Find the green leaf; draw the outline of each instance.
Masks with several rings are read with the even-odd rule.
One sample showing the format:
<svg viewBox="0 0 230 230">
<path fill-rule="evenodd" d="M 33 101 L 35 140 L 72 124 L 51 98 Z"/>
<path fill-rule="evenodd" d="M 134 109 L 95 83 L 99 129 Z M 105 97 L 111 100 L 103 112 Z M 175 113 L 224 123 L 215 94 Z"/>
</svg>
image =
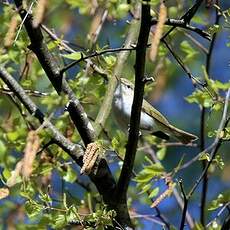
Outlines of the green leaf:
<svg viewBox="0 0 230 230">
<path fill-rule="evenodd" d="M 51 204 L 52 202 L 52 200 L 48 193 L 46 193 L 40 192 L 39 196 L 40 200 L 44 202 L 45 203 L 47 203 Z"/>
<path fill-rule="evenodd" d="M 49 51 L 51 51 L 55 48 L 57 47 L 60 42 L 61 41 L 50 41 L 47 46 Z"/>
<path fill-rule="evenodd" d="M 31 182 L 27 182 L 23 188 L 20 192 L 20 194 L 21 196 L 26 198 L 28 199 L 32 199 L 37 192 L 37 188 L 36 185 Z"/>
<path fill-rule="evenodd" d="M 114 66 L 116 63 L 116 57 L 111 55 L 109 56 L 105 56 L 104 59 L 105 60 L 107 65 L 108 65 L 108 68 Z"/>
<path fill-rule="evenodd" d="M 11 171 L 9 169 L 5 168 L 4 169 L 2 173 L 3 176 L 5 180 L 9 179 L 11 176 Z"/>
<path fill-rule="evenodd" d="M 217 80 L 213 81 L 214 88 L 218 89 L 227 90 L 230 88 L 230 81 L 225 83 L 221 82 Z"/>
<path fill-rule="evenodd" d="M 217 111 L 221 110 L 221 109 L 223 105 L 221 102 L 218 102 L 214 103 L 212 107 L 213 109 L 213 110 Z"/>
<path fill-rule="evenodd" d="M 64 177 L 62 178 L 66 181 L 72 183 L 76 181 L 77 177 L 77 175 L 75 171 L 74 171 L 70 165 L 67 165 L 67 170 Z"/>
<path fill-rule="evenodd" d="M 158 159 L 161 160 L 163 160 L 166 154 L 166 152 L 167 148 L 165 147 L 161 148 L 160 150 L 158 150 L 156 154 Z"/>
<path fill-rule="evenodd" d="M 77 60 L 76 61 L 81 59 L 83 56 L 84 55 L 80 52 L 76 52 L 74 53 L 68 54 L 64 54 L 63 57 L 73 60 Z"/>
<path fill-rule="evenodd" d="M 54 227 L 60 229 L 58 228 L 62 228 L 67 224 L 66 217 L 66 216 L 62 214 L 59 214 L 55 216 L 54 221 L 55 225 L 54 223 Z"/>
<path fill-rule="evenodd" d="M 212 36 L 216 33 L 220 31 L 221 27 L 218 25 L 212 25 L 214 26 L 210 26 L 208 29 L 208 33 L 212 35 Z"/>
<path fill-rule="evenodd" d="M 209 224 L 208 230 L 221 230 L 222 229 L 222 225 L 219 224 L 216 219 L 212 221 L 211 224 L 210 226 Z"/>
<path fill-rule="evenodd" d="M 144 171 L 146 172 L 144 173 L 151 174 L 152 174 L 153 177 L 156 176 L 162 175 L 164 172 L 165 171 L 163 166 L 159 163 L 156 163 L 151 165 L 145 166 Z"/>
<path fill-rule="evenodd" d="M 0 162 L 3 162 L 5 155 L 7 149 L 5 144 L 1 139 L 0 142 Z"/>
<path fill-rule="evenodd" d="M 215 210 L 223 206 L 228 202 L 229 202 L 230 198 L 230 193 L 229 191 L 225 193 L 220 193 L 216 199 L 212 200 L 208 208 L 209 211 Z"/>
<path fill-rule="evenodd" d="M 145 193 L 146 192 L 151 188 L 152 184 L 150 183 L 146 184 L 145 185 L 141 187 L 141 192 L 139 194 Z"/>
<path fill-rule="evenodd" d="M 47 175 L 53 170 L 54 166 L 53 164 L 46 162 L 44 163 L 43 163 L 40 165 L 39 166 L 36 171 L 40 172 L 38 173 L 42 175 Z"/>
<path fill-rule="evenodd" d="M 153 178 L 154 177 L 150 174 L 146 174 L 145 172 L 141 172 L 135 177 L 134 181 L 138 182 L 139 183 L 147 182 Z"/>
<path fill-rule="evenodd" d="M 89 2 L 84 1 L 86 0 L 65 0 L 71 7 L 72 8 L 78 8 L 80 13 L 83 14 L 89 14 L 91 10 L 91 7 L 93 7 L 91 3 Z"/>
<path fill-rule="evenodd" d="M 0 154 L 4 154 L 5 153 L 7 149 L 3 141 L 1 139 L 0 142 Z"/>
<path fill-rule="evenodd" d="M 38 216 L 41 212 L 43 208 L 42 205 L 39 204 L 34 201 L 27 201 L 25 204 L 25 208 L 28 216 L 30 217 L 28 218 L 33 218 Z"/>
<path fill-rule="evenodd" d="M 68 223 L 73 222 L 79 221 L 80 223 L 81 219 L 77 211 L 77 208 L 76 207 L 72 205 L 72 206 L 69 207 L 66 214 L 66 219 Z"/>
<path fill-rule="evenodd" d="M 153 189 L 149 195 L 149 197 L 150 199 L 157 196 L 159 192 L 159 187 L 157 187 Z"/>
<path fill-rule="evenodd" d="M 220 154 L 217 154 L 214 160 L 213 159 L 213 163 L 215 163 L 219 168 L 219 169 L 223 170 L 225 163 L 224 165 L 224 161 Z"/>
<path fill-rule="evenodd" d="M 115 151 L 119 145 L 119 141 L 114 137 L 111 142 L 112 147 Z"/>
<path fill-rule="evenodd" d="M 209 153 L 205 152 L 202 152 L 200 155 L 199 160 L 207 160 L 209 162 L 210 161 L 210 157 Z"/>
<path fill-rule="evenodd" d="M 212 107 L 213 103 L 214 103 L 213 100 L 208 92 L 204 92 L 200 90 L 197 90 L 193 92 L 191 96 L 186 97 L 186 101 L 189 103 L 194 103 L 204 106 L 206 108 Z"/>
<path fill-rule="evenodd" d="M 121 18 L 125 17 L 128 13 L 128 11 L 129 11 L 131 7 L 130 4 L 122 3 L 123 4 L 119 4 L 117 8 L 117 13 L 118 11 L 117 18 Z"/>
<path fill-rule="evenodd" d="M 194 228 L 194 230 L 205 230 L 202 224 L 197 222 L 196 221 Z"/>
<path fill-rule="evenodd" d="M 52 216 L 50 214 L 46 214 L 42 213 L 44 214 L 42 215 L 40 220 L 39 223 L 39 228 L 36 229 L 42 230 L 45 229 L 43 230 L 47 230 L 47 226 L 51 224 L 53 220 L 52 221 Z"/>
<path fill-rule="evenodd" d="M 152 178 L 161 176 L 164 172 L 164 169 L 162 165 L 158 163 L 154 164 L 152 164 L 150 165 L 144 166 L 144 169 L 139 173 L 137 175 L 134 180 L 135 181 L 139 183 L 147 182 L 152 179 Z"/>
<path fill-rule="evenodd" d="M 8 137 L 9 141 L 13 142 L 17 140 L 19 137 L 19 133 L 16 131 L 11 131 L 13 132 L 8 132 L 7 135 L 7 139 Z"/>
<path fill-rule="evenodd" d="M 191 60 L 195 58 L 195 55 L 199 54 L 198 53 L 190 44 L 188 41 L 182 41 L 180 45 L 181 50 L 186 54 L 186 56 L 184 60 L 184 62 Z"/>
</svg>

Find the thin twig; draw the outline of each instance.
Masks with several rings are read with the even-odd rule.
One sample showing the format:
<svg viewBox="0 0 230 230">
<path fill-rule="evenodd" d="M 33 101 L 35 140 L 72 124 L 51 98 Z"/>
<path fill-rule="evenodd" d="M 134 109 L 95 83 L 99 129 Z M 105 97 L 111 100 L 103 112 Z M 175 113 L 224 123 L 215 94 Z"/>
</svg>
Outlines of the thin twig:
<svg viewBox="0 0 230 230">
<path fill-rule="evenodd" d="M 129 55 L 129 53 L 127 52 L 122 52 L 117 55 L 117 61 L 116 65 L 112 74 L 109 78 L 108 80 L 109 80 L 106 92 L 102 104 L 98 113 L 95 122 L 95 126 L 96 134 L 98 137 L 105 124 L 110 113 L 114 93 L 117 83 L 117 78 L 118 78 L 122 77 L 123 73 L 123 69 Z M 129 47 L 135 42 L 136 42 L 139 26 L 139 22 L 136 20 L 134 18 L 130 24 L 130 27 L 128 33 L 128 34 L 124 43 L 124 48 L 128 48 Z M 136 8 L 139 9 L 139 7 Z"/>
<path fill-rule="evenodd" d="M 29 47 L 36 55 L 41 65 L 58 94 L 62 94 L 60 93 L 63 92 L 68 96 L 70 102 L 74 103 L 74 109 L 70 111 L 73 114 L 70 114 L 72 118 L 78 113 L 81 120 L 81 124 L 84 128 L 77 126 L 77 128 L 85 144 L 86 145 L 94 140 L 95 135 L 93 127 L 84 111 L 84 110 L 79 101 L 65 79 L 61 74 L 59 67 L 55 60 L 52 57 L 52 55 L 48 49 L 47 45 L 42 34 L 40 27 L 34 28 L 33 25 L 33 16 L 24 9 L 21 0 L 14 0 L 15 4 L 18 10 L 18 12 L 22 20 L 24 20 L 24 25 L 31 42 Z"/>
<path fill-rule="evenodd" d="M 211 151 L 210 155 L 210 159 L 206 166 L 199 177 L 194 184 L 186 197 L 186 201 L 188 202 L 196 189 L 200 183 L 203 179 L 209 168 L 215 158 L 216 154 L 222 143 L 222 138 L 221 140 L 220 134 L 228 124 L 229 120 L 229 118 L 227 118 L 228 106 L 230 95 L 230 88 L 227 92 L 226 96 L 225 101 L 222 118 L 220 122 L 220 124 L 218 128 L 217 135 L 214 141 L 212 150 Z M 183 217 L 181 221 L 181 226 L 184 226 L 185 221 L 185 217 L 183 216 L 181 217 Z M 187 206 L 184 206 L 184 209 L 187 209 Z M 184 211 L 183 212 L 184 214 Z"/>
<path fill-rule="evenodd" d="M 216 144 L 214 141 L 211 145 L 206 148 L 201 152 L 199 153 L 193 158 L 181 166 L 179 167 L 181 168 L 177 169 L 177 172 L 186 168 L 187 168 L 194 163 L 200 158 L 202 154 L 208 152 L 214 148 Z"/>
<path fill-rule="evenodd" d="M 180 58 L 180 57 L 176 55 L 176 54 L 172 49 L 170 45 L 163 39 L 162 41 L 168 49 L 172 55 L 178 63 L 182 68 L 187 75 L 190 79 L 192 83 L 195 88 L 197 87 L 197 85 L 201 87 L 201 88 L 205 88 L 205 84 L 204 84 L 197 79 L 191 72 L 189 69 L 183 62 Z"/>
<path fill-rule="evenodd" d="M 89 35 L 89 39 L 91 44 L 90 45 L 90 51 L 95 44 L 97 40 L 102 29 L 102 27 L 108 15 L 108 10 L 99 7 L 96 11 L 96 12 L 93 19 L 92 20 L 90 32 L 88 35 Z M 99 18 L 100 20 L 97 19 Z"/>
<path fill-rule="evenodd" d="M 202 37 L 210 41 L 211 39 L 211 35 L 207 32 L 196 27 L 192 26 L 187 23 L 186 22 L 184 19 L 166 19 L 165 24 L 166 25 L 170 26 L 183 28 L 194 32 L 198 34 Z M 156 25 L 158 21 L 156 18 L 153 18 L 151 22 L 153 24 L 151 25 Z"/>
<path fill-rule="evenodd" d="M 169 31 L 162 36 L 161 40 L 166 46 L 170 52 L 176 60 L 178 63 L 182 68 L 191 80 L 194 87 L 198 86 L 196 85 L 203 87 L 201 88 L 205 88 L 207 90 L 205 87 L 205 85 L 192 75 L 192 74 L 189 69 L 183 62 L 173 51 L 169 44 L 165 41 L 165 39 L 177 26 L 174 25 Z M 185 24 L 191 23 L 190 22 L 192 18 L 195 14 L 203 1 L 204 0 L 197 0 L 195 4 L 180 18 L 180 20 L 184 20 Z"/>
<path fill-rule="evenodd" d="M 47 33 L 52 40 L 59 41 L 61 46 L 64 48 L 65 48 L 66 51 L 69 52 L 73 53 L 76 52 L 75 50 L 71 48 L 68 44 L 69 42 L 59 38 L 59 37 L 46 26 L 42 24 L 41 23 L 41 28 Z"/>
<path fill-rule="evenodd" d="M 192 148 L 197 147 L 197 144 L 194 143 L 184 144 L 180 142 L 163 142 L 157 145 L 160 147 L 175 147 L 173 146 L 182 147 L 194 147 Z"/>
<path fill-rule="evenodd" d="M 191 23 L 190 22 L 192 18 L 195 14 L 203 1 L 204 0 L 197 0 L 195 4 L 181 17 L 179 18 L 182 19 L 187 23 Z M 165 34 L 162 38 L 163 41 L 176 27 L 177 26 L 174 26 L 166 33 Z"/>
<path fill-rule="evenodd" d="M 165 223 L 161 221 L 159 221 L 159 220 L 154 217 L 156 216 L 150 215 L 145 215 L 134 213 L 136 214 L 131 214 L 131 218 L 139 218 L 147 220 L 159 225 L 163 226 L 161 227 L 166 227 Z"/>
<path fill-rule="evenodd" d="M 221 127 L 221 130 L 220 128 L 218 129 L 218 133 L 216 138 L 214 142 L 215 143 L 215 147 L 210 154 L 210 159 L 205 168 L 200 176 L 196 181 L 194 185 L 190 191 L 188 195 L 189 199 L 190 198 L 201 181 L 204 177 L 208 170 L 208 169 L 210 166 L 215 157 L 217 152 L 221 145 L 222 141 L 222 139 L 218 137 L 221 131 L 222 130 L 226 127 L 229 120 L 225 120 L 224 125 L 221 121 L 221 125 L 219 127 Z M 230 94 L 230 89 L 229 89 L 227 94 L 228 98 Z M 223 118 L 222 121 L 224 121 Z"/>
<path fill-rule="evenodd" d="M 105 8 L 98 7 L 95 12 L 94 16 L 91 23 L 90 30 L 88 34 L 89 48 L 88 46 L 89 51 L 92 51 L 95 47 L 96 42 L 99 36 L 106 19 L 108 15 L 108 9 L 103 9 Z M 92 64 L 90 59 L 86 59 L 86 65 L 84 73 L 83 78 L 87 77 L 90 69 L 91 66 L 92 68 Z"/>
<path fill-rule="evenodd" d="M 32 129 L 35 129 L 34 125 L 28 120 L 26 115 L 22 109 L 19 102 L 17 101 L 14 95 L 8 95 L 8 96 L 10 99 L 14 104 L 18 110 L 20 114 L 24 120 L 29 131 L 32 127 Z"/>
<path fill-rule="evenodd" d="M 162 222 L 163 224 L 164 222 L 165 228 L 166 226 L 169 230 L 170 229 L 170 225 L 168 221 L 164 215 L 163 216 L 160 210 L 156 205 L 154 208 L 157 214 L 156 213 L 156 217 L 158 217 Z M 117 156 L 120 161 L 124 162 L 124 159 L 115 151 L 116 156 Z M 137 176 L 137 174 L 133 169 L 132 171 L 132 176 L 135 177 Z M 152 204 L 154 201 L 154 200 L 152 197 L 151 200 Z M 151 194 L 149 193 L 151 192 L 147 191 L 148 196 Z M 139 151 L 139 150 L 140 149 L 136 150 Z M 146 146 L 145 148 L 147 148 Z M 149 149 L 149 146 L 148 147 Z"/>
<path fill-rule="evenodd" d="M 60 72 L 61 72 L 61 75 L 69 69 L 76 65 L 77 64 L 81 62 L 90 58 L 91 58 L 103 55 L 103 54 L 114 53 L 126 51 L 131 51 L 136 49 L 136 47 L 131 47 L 123 48 L 125 47 L 122 47 L 118 48 L 112 48 L 104 50 L 98 52 L 98 51 L 93 52 L 92 54 L 85 56 L 82 54 L 81 53 L 81 58 L 77 59 L 79 60 L 74 61 L 62 68 Z"/>
<path fill-rule="evenodd" d="M 208 172 L 206 172 L 204 176 L 202 186 L 201 201 L 201 205 L 200 210 L 201 208 L 200 217 L 200 221 L 203 226 L 205 226 L 205 207 L 207 194 L 208 186 Z M 201 122 L 200 127 L 201 125 L 200 132 L 201 136 L 200 137 L 200 149 L 201 153 L 204 149 L 205 147 L 205 133 L 204 129 L 205 125 L 205 113 L 206 111 L 204 107 L 202 107 L 201 110 Z M 217 37 L 217 33 L 216 32 L 213 36 L 213 38 L 211 41 L 207 55 L 206 60 L 206 71 L 209 76 L 210 74 L 210 69 L 212 56 L 215 42 Z M 216 8 L 216 13 L 215 24 L 219 24 L 220 16 L 217 9 Z M 203 166 L 203 171 L 208 163 L 205 161 L 202 162 Z M 216 1 L 216 2 L 218 6 L 218 1 Z"/>
<path fill-rule="evenodd" d="M 184 205 L 182 215 L 180 227 L 180 230 L 183 230 L 184 228 L 186 215 L 188 203 L 188 200 L 185 192 L 184 189 L 183 184 L 181 179 L 179 182 L 180 187 L 183 197 L 184 201 Z"/>
<path fill-rule="evenodd" d="M 50 131 L 51 132 L 54 139 L 58 145 L 66 151 L 72 154 L 77 158 L 78 158 L 83 154 L 83 150 L 81 146 L 72 143 L 61 134 L 52 124 L 49 120 L 46 120 L 44 115 L 42 112 L 27 95 L 22 88 L 10 74 L 2 67 L 0 67 L 0 77 L 5 83 L 14 93 L 29 112 L 32 115 L 40 121 L 40 123 L 46 122 L 46 126 Z"/>
<path fill-rule="evenodd" d="M 200 216 L 200 220 L 203 226 L 204 226 L 205 220 L 204 221 L 205 215 L 204 217 L 205 211 L 206 196 L 208 185 L 208 176 L 207 173 L 204 177 L 203 181 L 201 197 L 201 204 L 200 211 L 201 209 Z M 200 152 L 203 152 L 205 148 L 205 114 L 206 110 L 205 107 L 202 106 L 201 108 L 200 125 Z M 206 166 L 206 160 L 202 161 L 202 165 L 203 169 L 204 170 Z"/>
<path fill-rule="evenodd" d="M 173 190 L 173 194 L 178 204 L 182 211 L 183 211 L 184 203 L 177 189 L 175 187 Z M 153 150 L 150 146 L 145 146 L 146 150 L 147 153 L 151 156 L 152 160 L 156 163 L 161 163 L 157 157 L 156 156 Z M 194 222 L 188 210 L 186 212 L 186 220 L 190 228 L 193 229 L 194 225 Z"/>
<path fill-rule="evenodd" d="M 14 44 L 17 40 L 22 29 L 22 27 L 25 21 L 29 14 L 29 12 L 31 12 L 33 5 L 35 2 L 36 1 L 33 1 L 30 6 L 27 13 L 25 14 L 24 18 L 23 18 L 18 30 L 18 31 L 15 37 L 14 42 Z"/>
<path fill-rule="evenodd" d="M 36 97 L 48 96 L 48 93 L 44 93 L 39 91 L 33 90 L 24 90 L 25 92 L 26 93 L 31 96 Z M 0 88 L 0 93 L 3 94 L 12 95 L 15 93 L 10 90 L 11 89 L 4 88 Z"/>
<path fill-rule="evenodd" d="M 69 53 L 73 53 L 78 52 L 69 46 L 71 45 L 70 42 L 67 41 L 60 38 L 53 32 L 47 27 L 45 25 L 41 25 L 41 27 L 48 35 L 52 40 L 57 41 L 60 43 L 61 49 L 63 49 L 67 52 Z M 96 64 L 91 61 L 91 59 L 87 59 L 83 61 L 86 61 L 87 65 L 89 65 L 94 70 L 98 73 L 102 75 L 107 75 L 107 72 L 98 67 Z M 78 46 L 80 45 L 72 44 L 73 45 L 77 46 L 77 48 L 83 49 L 85 48 Z"/>
<path fill-rule="evenodd" d="M 73 143 L 62 135 L 56 128 L 49 120 L 45 118 L 45 116 L 42 112 L 28 96 L 23 89 L 11 75 L 2 67 L 0 67 L 0 77 L 5 83 L 15 94 L 31 115 L 38 119 L 42 124 L 45 123 L 45 126 L 49 131 L 55 143 L 71 156 L 76 163 L 80 166 L 82 166 L 82 157 L 84 153 L 82 146 Z M 108 208 L 113 209 L 114 208 L 118 215 L 120 211 L 114 202 L 112 195 L 116 187 L 116 183 L 108 166 L 105 159 L 101 159 L 100 164 L 99 162 L 98 170 L 96 175 L 92 174 L 89 175 L 91 180 L 96 186 L 99 192 L 102 196 L 104 201 L 108 206 Z M 125 213 L 125 210 L 121 210 L 124 212 L 121 215 Z M 119 223 L 121 221 L 118 219 Z"/>
<path fill-rule="evenodd" d="M 227 209 L 230 204 L 230 202 L 227 202 L 220 210 L 213 219 L 213 220 L 210 221 L 206 226 L 207 229 L 212 223 L 213 221 L 214 219 L 215 220 L 221 216 L 223 212 Z"/>
<path fill-rule="evenodd" d="M 183 31 L 185 36 L 191 40 L 196 46 L 206 54 L 208 53 L 208 49 L 205 47 L 196 39 L 191 35 L 188 33 L 184 31 Z"/>
</svg>

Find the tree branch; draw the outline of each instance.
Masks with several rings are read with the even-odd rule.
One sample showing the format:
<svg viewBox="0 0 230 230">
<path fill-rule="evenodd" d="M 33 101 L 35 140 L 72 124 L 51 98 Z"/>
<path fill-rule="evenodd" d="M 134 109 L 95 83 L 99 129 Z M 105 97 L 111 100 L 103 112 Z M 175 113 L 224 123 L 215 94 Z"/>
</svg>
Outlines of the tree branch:
<svg viewBox="0 0 230 230">
<path fill-rule="evenodd" d="M 73 53 L 78 52 L 70 47 L 70 42 L 63 40 L 59 37 L 57 35 L 44 25 L 41 25 L 41 27 L 48 35 L 52 40 L 57 41 L 59 42 L 62 47 L 63 50 L 63 47 L 65 51 L 69 53 Z M 90 66 L 94 70 L 100 74 L 102 75 L 106 75 L 107 74 L 106 71 L 101 70 L 101 68 L 100 68 L 88 58 L 89 59 L 84 60 L 87 64 L 87 66 Z M 77 46 L 79 48 L 83 49 L 83 47 L 81 47 L 75 44 L 71 44 Z"/>
<path fill-rule="evenodd" d="M 146 49 L 151 25 L 150 6 L 147 1 L 143 1 L 141 13 L 141 23 L 139 35 L 136 50 L 135 73 L 135 82 L 134 95 L 131 113 L 130 125 L 130 129 L 129 134 L 125 157 L 120 176 L 118 181 L 116 195 L 116 199 L 118 203 L 122 203 L 126 202 L 127 198 L 127 191 L 129 183 L 131 178 L 135 157 L 138 142 L 140 117 L 144 91 L 144 75 L 145 69 Z"/>
<path fill-rule="evenodd" d="M 85 114 L 83 109 L 80 103 L 71 89 L 65 79 L 61 74 L 60 70 L 57 63 L 53 59 L 51 54 L 48 49 L 43 37 L 40 27 L 33 27 L 33 18 L 31 14 L 26 11 L 23 7 L 21 0 L 14 0 L 15 4 L 18 10 L 20 16 L 23 21 L 28 35 L 30 39 L 31 43 L 29 47 L 36 55 L 41 65 L 58 94 L 64 92 L 68 97 L 71 102 L 75 104 L 75 109 L 71 110 L 71 118 L 75 117 L 77 113 L 82 113 L 78 117 L 82 118 L 81 124 L 84 123 L 84 127 L 87 127 L 87 129 L 82 129 L 78 125 L 77 128 L 82 138 L 87 137 L 83 140 L 86 146 L 89 140 L 93 143 L 95 135 L 94 130 L 90 122 Z"/>
<path fill-rule="evenodd" d="M 202 187 L 201 199 L 200 214 L 200 221 L 203 226 L 204 226 L 205 220 L 205 215 L 204 217 L 205 211 L 206 196 L 208 185 L 208 176 L 209 175 L 205 174 Z M 205 107 L 202 106 L 201 108 L 200 123 L 200 152 L 203 152 L 205 148 L 205 115 L 206 111 Z M 206 166 L 206 160 L 202 161 L 202 165 L 203 169 L 204 170 Z"/>
<path fill-rule="evenodd" d="M 177 189 L 175 187 L 173 190 L 173 194 L 178 204 L 182 211 L 183 211 L 184 207 L 184 203 L 183 200 L 180 195 Z M 152 160 L 156 163 L 161 163 L 157 157 L 156 156 L 153 150 L 149 145 L 146 150 L 149 155 L 151 156 Z M 188 210 L 186 212 L 186 220 L 190 228 L 193 229 L 194 227 L 194 222 Z"/>
<path fill-rule="evenodd" d="M 212 220 L 209 220 L 211 221 L 207 224 L 206 225 L 205 227 L 208 229 L 212 224 L 214 220 L 215 221 L 217 218 L 221 218 L 220 217 L 224 212 L 226 209 L 229 211 L 229 208 L 230 202 L 227 202 L 220 210 L 213 218 L 212 216 Z M 229 223 L 230 225 L 230 222 Z M 223 228 L 223 225 L 222 226 Z"/>
<path fill-rule="evenodd" d="M 34 103 L 28 96 L 24 91 L 24 90 L 12 76 L 2 67 L 0 67 L 0 77 L 5 83 L 14 93 L 29 112 L 33 116 L 39 120 L 42 125 L 43 123 L 45 127 L 48 128 L 55 143 L 71 156 L 76 163 L 80 166 L 82 166 L 82 157 L 84 153 L 82 146 L 73 143 L 63 136 L 49 120 L 45 118 L 44 114 L 42 112 Z M 92 174 L 89 175 L 90 179 L 95 185 L 102 196 L 104 201 L 108 206 L 109 209 L 115 209 L 120 217 L 119 210 L 115 204 L 114 206 L 114 200 L 112 195 L 114 192 L 116 187 L 116 183 L 107 164 L 106 160 L 102 158 L 98 166 L 98 170 L 96 175 Z M 117 221 L 122 222 L 119 218 Z"/>
<path fill-rule="evenodd" d="M 203 88 L 205 88 L 205 84 L 203 83 L 194 76 L 189 69 L 183 62 L 180 58 L 172 49 L 170 45 L 163 39 L 162 40 L 162 41 L 168 49 L 172 55 L 184 71 L 187 75 L 191 81 L 194 87 L 195 87 L 196 89 L 197 85 Z"/>
<path fill-rule="evenodd" d="M 191 40 L 192 43 L 193 41 L 194 45 L 196 45 L 202 52 L 203 50 L 203 53 L 207 55 L 208 51 L 208 49 L 207 48 L 202 45 L 204 44 L 202 44 L 196 39 L 191 35 L 185 31 L 183 31 L 184 35 Z"/>
<path fill-rule="evenodd" d="M 205 207 L 207 194 L 208 186 L 208 172 L 206 172 L 203 178 L 202 189 L 201 198 L 200 217 L 200 221 L 203 226 L 205 226 Z M 209 76 L 210 74 L 210 69 L 211 59 L 213 52 L 215 42 L 217 37 L 217 33 L 215 33 L 212 38 L 206 58 L 206 71 Z M 202 107 L 201 110 L 201 126 L 200 149 L 201 153 L 204 150 L 205 146 L 205 134 L 204 130 L 205 124 L 205 113 L 206 111 L 204 107 Z M 216 13 L 215 24 L 219 24 L 220 16 L 218 12 L 218 10 L 216 7 Z M 208 163 L 205 161 L 202 162 L 203 166 L 203 171 Z M 218 1 L 217 4 L 218 6 Z"/>
<path fill-rule="evenodd" d="M 39 120 L 41 124 L 45 123 L 45 127 L 47 127 L 51 133 L 53 138 L 54 139 L 56 144 L 57 144 L 65 151 L 69 153 L 73 156 L 75 156 L 75 159 L 79 159 L 83 154 L 83 150 L 81 146 L 72 143 L 59 132 L 52 124 L 48 119 L 46 120 L 44 115 L 42 112 L 27 95 L 22 88 L 10 74 L 2 67 L 0 67 L 0 77 L 5 83 L 14 93 L 18 98 L 24 106 L 25 106 L 29 113 Z"/>
<path fill-rule="evenodd" d="M 15 0 L 15 3 L 18 9 L 20 15 L 23 20 L 24 18 L 25 26 L 26 30 L 30 38 L 31 42 L 30 48 L 32 49 L 37 56 L 40 62 L 48 77 L 58 93 L 64 92 L 68 97 L 70 102 L 67 107 L 67 111 L 68 110 L 72 119 L 76 119 L 76 113 L 78 118 L 83 119 L 80 123 L 79 120 L 73 120 L 74 124 L 78 124 L 78 125 L 77 128 L 85 144 L 88 144 L 89 140 L 93 143 L 95 136 L 94 130 L 78 100 L 65 79 L 62 75 L 57 65 L 52 58 L 52 56 L 48 49 L 43 37 L 40 27 L 34 28 L 32 24 L 32 15 L 27 13 L 23 8 L 21 0 Z M 130 220 L 128 212 L 127 205 L 121 209 L 118 204 L 114 202 L 113 195 L 116 187 L 116 183 L 107 164 L 106 160 L 102 158 L 99 163 L 98 168 L 96 175 L 91 174 L 89 175 L 91 180 L 96 186 L 99 192 L 103 196 L 103 201 L 107 204 L 109 209 L 113 209 L 117 212 L 116 221 L 124 225 L 130 224 Z M 82 163 L 82 157 L 76 160 L 81 167 Z M 79 124 L 84 124 L 84 128 L 79 126 Z M 28 16 L 25 18 L 26 14 Z"/>
<path fill-rule="evenodd" d="M 106 121 L 110 113 L 114 93 L 117 83 L 117 78 L 118 78 L 122 77 L 124 65 L 127 60 L 129 53 L 127 52 L 122 52 L 117 55 L 117 62 L 113 72 L 112 76 L 109 77 L 109 81 L 105 95 L 104 99 L 101 106 L 96 118 L 95 125 L 95 129 L 98 137 L 100 133 L 105 124 Z M 128 32 L 128 35 L 126 39 L 123 47 L 125 48 L 129 48 L 136 42 L 139 26 L 139 22 L 136 20 L 134 18 L 130 24 L 130 28 Z"/>
<path fill-rule="evenodd" d="M 74 61 L 62 68 L 61 73 L 62 74 L 77 64 L 81 62 L 90 58 L 91 58 L 95 57 L 100 56 L 107 53 L 114 53 L 124 51 L 130 51 L 135 50 L 135 47 L 123 48 L 125 47 L 122 47 L 118 48 L 114 48 L 103 50 L 99 52 L 96 51 L 89 55 L 85 56 L 84 57 L 82 53 L 82 57 L 75 61 Z"/>
<path fill-rule="evenodd" d="M 172 19 L 168 18 L 165 22 L 165 25 L 172 26 L 176 28 L 177 27 L 183 28 L 187 30 L 189 30 L 196 33 L 202 37 L 210 41 L 211 39 L 211 35 L 207 32 L 196 27 L 190 25 L 183 19 Z M 152 25 L 156 25 L 158 22 L 159 21 L 155 18 L 153 18 L 151 22 Z"/>
<path fill-rule="evenodd" d="M 221 228 L 221 230 L 228 230 L 230 225 L 230 212 L 225 219 L 223 224 Z"/>
<path fill-rule="evenodd" d="M 192 187 L 190 191 L 186 197 L 187 202 L 189 202 L 190 199 L 196 189 L 200 183 L 203 179 L 207 172 L 210 166 L 215 158 L 216 154 L 220 147 L 222 143 L 222 138 L 221 140 L 220 134 L 225 128 L 228 124 L 229 120 L 229 118 L 227 118 L 228 106 L 230 95 L 230 88 L 227 92 L 225 100 L 222 118 L 220 122 L 220 124 L 218 128 L 217 135 L 213 144 L 213 147 L 210 154 L 210 159 L 208 163 L 206 165 L 204 169 L 201 174 Z M 184 226 L 185 221 L 185 217 L 186 216 L 182 215 L 181 226 L 183 225 Z M 187 209 L 187 204 L 186 206 L 185 204 L 183 214 Z"/>
<path fill-rule="evenodd" d="M 180 226 L 180 230 L 183 230 L 184 229 L 186 214 L 187 213 L 188 201 L 186 194 L 184 190 L 184 187 L 181 179 L 179 182 L 180 187 L 183 197 L 184 201 L 184 205 L 183 209 L 181 222 Z"/>
<path fill-rule="evenodd" d="M 180 16 L 180 20 L 184 20 L 187 24 L 189 24 L 192 18 L 195 14 L 203 1 L 204 0 L 196 0 L 196 2 L 181 18 Z M 176 27 L 177 26 L 173 26 L 162 38 L 164 40 Z"/>
</svg>

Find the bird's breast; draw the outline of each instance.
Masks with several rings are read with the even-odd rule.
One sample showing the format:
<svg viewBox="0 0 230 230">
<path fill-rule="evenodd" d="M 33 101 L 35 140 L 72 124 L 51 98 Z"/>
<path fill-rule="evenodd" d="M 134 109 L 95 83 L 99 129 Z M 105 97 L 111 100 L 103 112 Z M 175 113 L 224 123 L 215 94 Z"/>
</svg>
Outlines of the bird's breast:
<svg viewBox="0 0 230 230">
<path fill-rule="evenodd" d="M 124 130 L 128 130 L 129 122 L 130 124 L 131 111 L 133 99 L 132 94 L 131 96 L 124 94 L 115 93 L 113 101 L 113 112 L 115 116 L 115 118 L 119 126 Z M 141 113 L 140 128 L 142 131 L 143 132 L 151 133 L 151 132 L 155 131 L 156 127 L 156 125 L 154 119 L 147 114 L 142 112 Z"/>
</svg>

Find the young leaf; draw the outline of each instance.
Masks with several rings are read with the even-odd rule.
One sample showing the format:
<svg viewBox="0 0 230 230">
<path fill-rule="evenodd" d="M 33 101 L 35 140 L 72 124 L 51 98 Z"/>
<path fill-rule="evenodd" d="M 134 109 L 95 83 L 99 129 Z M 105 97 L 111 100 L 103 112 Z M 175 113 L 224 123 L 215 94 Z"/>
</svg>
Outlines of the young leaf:
<svg viewBox="0 0 230 230">
<path fill-rule="evenodd" d="M 159 192 L 159 187 L 154 188 L 150 193 L 149 196 L 150 199 L 157 196 Z"/>
</svg>

